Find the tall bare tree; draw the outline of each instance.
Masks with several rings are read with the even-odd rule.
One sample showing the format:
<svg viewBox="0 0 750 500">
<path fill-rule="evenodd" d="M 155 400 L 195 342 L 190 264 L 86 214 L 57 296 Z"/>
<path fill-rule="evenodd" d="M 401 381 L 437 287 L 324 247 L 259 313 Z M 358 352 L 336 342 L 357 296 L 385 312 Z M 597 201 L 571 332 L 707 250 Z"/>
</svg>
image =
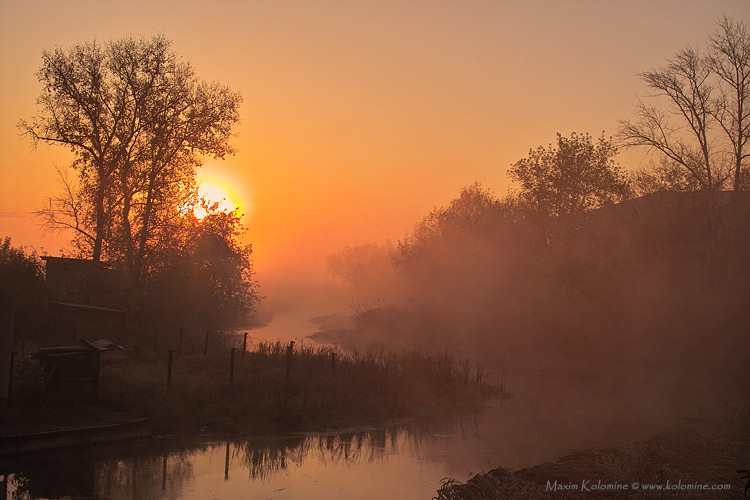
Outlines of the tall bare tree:
<svg viewBox="0 0 750 500">
<path fill-rule="evenodd" d="M 636 119 L 621 121 L 618 136 L 624 146 L 643 146 L 683 169 L 701 189 L 711 191 L 724 188 L 728 180 L 733 178 L 732 187 L 737 190 L 743 189 L 743 178 L 747 170 L 746 160 L 749 154 L 747 147 L 750 136 L 750 110 L 748 104 L 750 89 L 750 38 L 745 24 L 724 18 L 719 24 L 717 32 L 710 38 L 707 53 L 701 53 L 698 49 L 690 47 L 681 50 L 663 66 L 640 73 L 640 77 L 652 93 L 647 102 L 640 99 L 636 106 Z"/>
<path fill-rule="evenodd" d="M 743 22 L 735 22 L 725 17 L 720 21 L 717 32 L 710 38 L 708 60 L 708 65 L 719 81 L 717 98 L 714 113 L 717 122 L 724 132 L 731 146 L 733 185 L 735 191 L 749 188 L 750 181 L 747 177 L 747 159 L 750 155 L 749 140 L 750 142 L 750 31 Z"/>
</svg>

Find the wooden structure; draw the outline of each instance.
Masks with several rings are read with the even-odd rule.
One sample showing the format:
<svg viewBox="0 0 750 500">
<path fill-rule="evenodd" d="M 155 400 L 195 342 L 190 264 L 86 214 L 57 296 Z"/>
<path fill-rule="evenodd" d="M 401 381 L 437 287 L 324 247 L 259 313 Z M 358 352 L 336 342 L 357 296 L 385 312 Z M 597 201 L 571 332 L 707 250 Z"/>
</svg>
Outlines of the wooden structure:
<svg viewBox="0 0 750 500">
<path fill-rule="evenodd" d="M 13 299 L 2 298 L 0 301 L 0 407 L 6 403 L 10 396 L 10 392 L 12 383 L 13 357 L 12 351 L 13 345 L 13 329 L 15 307 L 15 303 Z"/>
<path fill-rule="evenodd" d="M 60 302 L 49 302 L 49 307 L 53 322 L 56 327 L 56 331 L 54 339 L 57 342 L 76 342 L 79 338 L 104 337 L 116 339 L 125 339 L 125 311 L 121 310 L 83 304 Z"/>
<path fill-rule="evenodd" d="M 42 259 L 45 263 L 45 280 L 52 296 L 56 301 L 102 305 L 110 305 L 111 300 L 108 293 L 112 287 L 112 272 L 105 263 L 86 259 L 78 259 L 62 257 L 43 256 Z"/>
<path fill-rule="evenodd" d="M 68 395 L 90 396 L 95 397 L 98 391 L 100 354 L 104 351 L 113 350 L 115 345 L 111 341 L 104 339 L 92 343 L 82 339 L 78 344 L 69 346 L 41 348 L 32 358 L 38 359 L 43 369 L 45 389 L 53 392 L 63 392 Z"/>
<path fill-rule="evenodd" d="M 62 429 L 31 434 L 4 436 L 0 436 L 0 455 L 23 453 L 60 448 L 89 445 L 150 436 L 151 432 L 148 419 L 136 419 L 124 422 L 88 427 Z"/>
<path fill-rule="evenodd" d="M 49 291 L 48 314 L 49 326 L 43 340 L 53 345 L 62 345 L 76 342 L 81 338 L 102 338 L 123 339 L 125 335 L 125 312 L 117 307 L 124 303 L 121 296 L 122 290 L 119 274 L 106 263 L 83 259 L 45 256 L 45 280 Z"/>
</svg>

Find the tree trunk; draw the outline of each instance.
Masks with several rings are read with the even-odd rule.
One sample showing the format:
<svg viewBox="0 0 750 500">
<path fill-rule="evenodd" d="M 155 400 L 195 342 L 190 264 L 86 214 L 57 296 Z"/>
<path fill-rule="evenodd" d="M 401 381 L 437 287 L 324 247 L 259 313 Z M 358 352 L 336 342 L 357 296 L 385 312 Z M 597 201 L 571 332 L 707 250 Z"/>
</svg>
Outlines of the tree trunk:
<svg viewBox="0 0 750 500">
<path fill-rule="evenodd" d="M 134 265 L 134 245 L 131 225 L 129 218 L 132 201 L 132 194 L 129 189 L 128 176 L 126 169 L 123 169 L 121 177 L 123 201 L 122 214 L 122 236 L 124 240 L 125 248 L 125 263 L 128 270 L 132 270 Z"/>
<path fill-rule="evenodd" d="M 737 141 L 735 158 L 734 189 L 737 192 L 741 190 L 741 178 L 742 162 L 744 141 L 745 139 L 743 132 L 744 123 L 742 119 L 744 111 L 743 106 L 744 101 L 738 91 L 737 120 L 737 136 L 736 141 Z"/>
<path fill-rule="evenodd" d="M 149 179 L 146 202 L 142 220 L 142 226 L 140 231 L 138 252 L 137 252 L 134 271 L 134 275 L 136 279 L 140 279 L 144 262 L 147 239 L 149 232 L 150 215 L 153 207 L 153 196 L 155 180 L 155 176 L 152 175 Z"/>
<path fill-rule="evenodd" d="M 104 236 L 104 230 L 105 226 L 104 221 L 104 200 L 105 194 L 104 181 L 100 178 L 95 201 L 96 209 L 95 207 L 96 216 L 95 237 L 92 258 L 95 262 L 100 262 Z"/>
</svg>

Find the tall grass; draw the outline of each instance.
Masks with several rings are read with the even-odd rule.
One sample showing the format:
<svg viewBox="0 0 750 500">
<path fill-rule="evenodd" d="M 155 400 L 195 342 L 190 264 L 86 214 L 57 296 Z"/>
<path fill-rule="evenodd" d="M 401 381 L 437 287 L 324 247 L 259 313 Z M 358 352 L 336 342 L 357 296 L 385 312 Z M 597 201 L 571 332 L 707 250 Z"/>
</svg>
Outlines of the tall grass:
<svg viewBox="0 0 750 500">
<path fill-rule="evenodd" d="M 497 388 L 484 383 L 482 370 L 473 371 L 469 362 L 457 359 L 447 352 L 396 352 L 375 348 L 359 353 L 350 353 L 339 349 L 305 344 L 295 345 L 290 360 L 289 381 L 286 377 L 288 345 L 280 342 L 260 342 L 254 352 L 235 352 L 234 384 L 229 384 L 230 353 L 204 355 L 175 353 L 171 387 L 167 387 L 167 357 L 146 353 L 117 352 L 103 354 L 100 375 L 99 404 L 105 408 L 135 416 L 149 417 L 157 425 L 169 431 L 241 432 L 253 434 L 293 430 L 319 430 L 396 418 L 420 416 L 480 407 L 487 397 L 497 392 Z"/>
</svg>

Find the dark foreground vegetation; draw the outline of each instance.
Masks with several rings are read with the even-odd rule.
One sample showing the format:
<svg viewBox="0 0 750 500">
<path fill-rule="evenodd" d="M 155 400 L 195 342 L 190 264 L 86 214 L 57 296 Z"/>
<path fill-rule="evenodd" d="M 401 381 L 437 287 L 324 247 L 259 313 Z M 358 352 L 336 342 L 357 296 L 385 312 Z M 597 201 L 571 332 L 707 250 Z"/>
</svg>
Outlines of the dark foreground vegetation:
<svg viewBox="0 0 750 500">
<path fill-rule="evenodd" d="M 230 385 L 230 355 L 182 355 L 174 353 L 171 385 L 167 385 L 167 356 L 156 357 L 153 353 L 111 352 L 102 354 L 98 398 L 88 401 L 70 392 L 51 394 L 42 391 L 41 372 L 35 360 L 22 360 L 16 369 L 17 390 L 11 410 L 3 415 L 3 433 L 33 432 L 50 425 L 74 425 L 134 417 L 149 417 L 156 430 L 165 433 L 239 433 L 255 435 L 291 431 L 319 430 L 375 423 L 397 418 L 420 417 L 481 408 L 485 399 L 500 390 L 485 383 L 483 368 L 455 358 L 447 353 L 385 352 L 372 349 L 362 354 L 351 354 L 323 347 L 295 346 L 287 378 L 287 346 L 280 343 L 260 343 L 255 352 L 236 353 L 233 380 Z"/>
<path fill-rule="evenodd" d="M 697 499 L 742 498 L 747 479 L 746 470 L 750 464 L 750 405 L 747 401 L 742 405 L 686 421 L 644 441 L 620 448 L 601 448 L 571 453 L 553 462 L 513 471 L 501 467 L 476 475 L 465 483 L 445 479 L 437 495 L 437 500 L 548 499 L 568 499 L 599 498 L 614 499 L 675 497 Z M 721 486 L 730 485 L 730 489 L 698 490 L 696 485 Z M 621 489 L 601 490 L 595 489 L 600 480 L 602 485 L 620 485 Z M 664 491 L 667 484 L 678 487 L 677 491 Z M 662 486 L 662 490 L 650 490 L 651 485 Z M 637 490 L 632 489 L 635 482 L 639 484 Z"/>
</svg>

